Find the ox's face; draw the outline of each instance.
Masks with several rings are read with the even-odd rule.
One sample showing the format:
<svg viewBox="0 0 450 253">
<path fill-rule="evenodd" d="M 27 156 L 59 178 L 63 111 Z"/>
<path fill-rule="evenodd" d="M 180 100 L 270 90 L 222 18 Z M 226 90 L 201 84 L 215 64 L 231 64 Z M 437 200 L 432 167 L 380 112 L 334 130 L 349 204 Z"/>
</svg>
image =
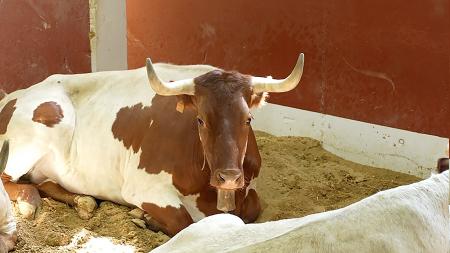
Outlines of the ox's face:
<svg viewBox="0 0 450 253">
<path fill-rule="evenodd" d="M 216 70 L 201 76 L 194 79 L 195 85 L 195 95 L 191 96 L 192 102 L 196 109 L 197 113 L 197 120 L 199 136 L 202 143 L 206 159 L 211 170 L 210 184 L 218 189 L 231 190 L 235 190 L 244 187 L 244 177 L 243 164 L 252 117 L 250 113 L 250 108 L 257 105 L 262 101 L 263 93 L 257 95 L 253 93 L 250 83 L 250 77 L 234 72 L 227 72 Z"/>
</svg>

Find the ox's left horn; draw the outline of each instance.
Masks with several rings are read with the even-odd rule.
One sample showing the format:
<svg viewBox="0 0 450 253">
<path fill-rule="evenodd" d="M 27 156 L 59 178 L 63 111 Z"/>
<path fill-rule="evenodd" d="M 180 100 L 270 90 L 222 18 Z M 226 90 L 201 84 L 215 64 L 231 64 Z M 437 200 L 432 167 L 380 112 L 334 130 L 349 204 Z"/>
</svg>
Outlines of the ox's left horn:
<svg viewBox="0 0 450 253">
<path fill-rule="evenodd" d="M 304 55 L 305 54 L 301 53 L 298 58 L 297 62 L 292 72 L 287 78 L 279 80 L 270 78 L 256 77 L 252 77 L 252 81 L 253 89 L 255 93 L 262 92 L 284 92 L 289 91 L 295 88 L 298 84 L 301 78 L 303 72 L 304 60 Z"/>
<path fill-rule="evenodd" d="M 150 85 L 155 92 L 160 95 L 166 96 L 186 94 L 187 95 L 194 95 L 195 91 L 195 88 L 193 79 L 187 79 L 171 82 L 165 82 L 160 79 L 157 75 L 150 59 L 147 57 L 146 64 L 147 73 Z"/>
</svg>

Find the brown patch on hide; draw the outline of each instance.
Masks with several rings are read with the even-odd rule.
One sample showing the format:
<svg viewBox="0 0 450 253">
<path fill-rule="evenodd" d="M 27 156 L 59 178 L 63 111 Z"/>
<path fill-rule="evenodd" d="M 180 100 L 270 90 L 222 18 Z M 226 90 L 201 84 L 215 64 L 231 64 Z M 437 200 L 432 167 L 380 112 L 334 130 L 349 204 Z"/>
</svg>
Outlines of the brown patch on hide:
<svg viewBox="0 0 450 253">
<path fill-rule="evenodd" d="M 140 103 L 130 107 L 125 107 L 120 109 L 116 115 L 116 119 L 112 126 L 112 132 L 114 137 L 120 141 L 122 141 L 124 145 L 127 149 L 132 147 L 134 152 L 137 153 L 142 144 L 146 131 L 150 128 L 152 124 L 152 120 L 150 107 L 145 107 Z"/>
<path fill-rule="evenodd" d="M 15 106 L 17 99 L 16 99 L 9 101 L 2 109 L 0 112 L 0 135 L 2 135 L 6 133 L 9 123 L 14 112 L 16 108 Z"/>
<path fill-rule="evenodd" d="M 182 194 L 187 195 L 200 192 L 204 187 L 208 185 L 209 175 L 209 169 L 206 163 L 202 171 L 204 159 L 202 148 L 198 135 L 195 117 L 195 112 L 192 108 L 186 107 L 184 113 L 179 113 L 176 109 L 176 105 L 179 100 L 175 97 L 165 97 L 156 95 L 152 101 L 152 107 L 144 106 L 140 103 L 130 107 L 125 107 L 120 109 L 112 126 L 112 132 L 114 137 L 123 143 L 126 148 L 132 148 L 135 153 L 142 149 L 138 169 L 142 169 L 151 174 L 159 174 L 162 170 L 172 175 L 173 183 Z"/>
<path fill-rule="evenodd" d="M 186 227 L 193 223 L 193 221 L 191 217 L 184 206 L 181 205 L 179 209 L 171 206 L 161 207 L 151 203 L 142 203 L 142 209 L 154 219 L 156 220 L 161 227 L 160 228 L 163 232 L 170 236 L 173 236 Z"/>
<path fill-rule="evenodd" d="M 64 117 L 63 112 L 61 107 L 58 103 L 51 101 L 40 104 L 35 110 L 34 109 L 32 121 L 43 124 L 47 126 L 48 127 L 52 127 L 60 123 L 63 117 Z"/>
</svg>

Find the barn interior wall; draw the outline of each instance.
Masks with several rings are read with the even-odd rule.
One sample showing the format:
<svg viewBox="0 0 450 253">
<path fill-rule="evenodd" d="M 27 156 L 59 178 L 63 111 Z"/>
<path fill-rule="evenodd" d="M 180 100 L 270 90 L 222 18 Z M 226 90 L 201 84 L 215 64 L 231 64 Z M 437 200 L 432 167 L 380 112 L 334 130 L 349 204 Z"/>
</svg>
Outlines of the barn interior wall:
<svg viewBox="0 0 450 253">
<path fill-rule="evenodd" d="M 276 78 L 286 77 L 293 66 L 299 53 L 304 52 L 306 56 L 304 74 L 300 86 L 291 92 L 271 95 L 269 102 L 285 106 L 424 134 L 446 137 L 450 136 L 449 106 L 450 102 L 450 23 L 450 4 L 447 0 L 421 1 L 383 0 L 378 1 L 360 0 L 327 1 L 323 0 L 287 0 L 283 1 L 259 0 L 199 1 L 127 0 L 128 67 L 133 68 L 144 66 L 145 58 L 150 56 L 156 62 L 169 62 L 179 64 L 195 64 L 204 63 L 255 75 L 265 76 L 270 75 Z"/>
<path fill-rule="evenodd" d="M 50 75 L 56 73 L 82 73 L 91 71 L 91 60 L 89 40 L 89 0 L 58 1 L 50 0 L 2 0 L 0 6 L 0 88 L 8 92 L 27 87 L 43 80 Z"/>
</svg>

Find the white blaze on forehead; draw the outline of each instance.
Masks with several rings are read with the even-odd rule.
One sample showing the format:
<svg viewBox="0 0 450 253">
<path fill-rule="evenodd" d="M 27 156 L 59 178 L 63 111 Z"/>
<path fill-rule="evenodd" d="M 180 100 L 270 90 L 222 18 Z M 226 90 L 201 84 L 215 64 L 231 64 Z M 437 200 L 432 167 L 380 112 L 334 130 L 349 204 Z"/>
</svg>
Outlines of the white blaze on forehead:
<svg viewBox="0 0 450 253">
<path fill-rule="evenodd" d="M 11 234 L 16 231 L 16 224 L 12 213 L 12 209 L 10 201 L 2 183 L 0 181 L 0 234 Z"/>
<path fill-rule="evenodd" d="M 183 204 L 188 212 L 192 218 L 194 222 L 196 222 L 206 217 L 206 215 L 202 212 L 199 209 L 197 205 L 197 199 L 199 198 L 200 194 L 192 194 L 194 195 L 183 196 L 182 199 Z"/>
</svg>

